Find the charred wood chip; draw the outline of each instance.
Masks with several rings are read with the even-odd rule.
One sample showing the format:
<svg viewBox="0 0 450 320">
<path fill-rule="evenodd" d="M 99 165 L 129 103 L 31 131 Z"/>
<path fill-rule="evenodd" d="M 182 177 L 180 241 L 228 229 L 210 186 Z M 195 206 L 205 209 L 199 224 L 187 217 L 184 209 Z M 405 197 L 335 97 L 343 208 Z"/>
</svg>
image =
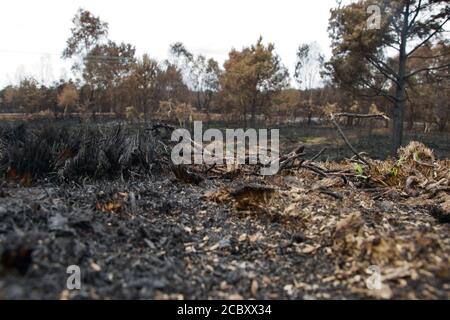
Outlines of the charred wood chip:
<svg viewBox="0 0 450 320">
<path fill-rule="evenodd" d="M 204 180 L 204 179 L 201 175 L 190 170 L 184 166 L 180 165 L 173 165 L 172 164 L 171 169 L 177 179 L 190 184 L 198 184 Z"/>
<path fill-rule="evenodd" d="M 292 241 L 295 243 L 301 243 L 307 241 L 308 239 L 304 234 L 300 232 L 297 232 L 292 235 Z"/>
<path fill-rule="evenodd" d="M 9 195 L 4 189 L 0 187 L 0 198 L 4 198 L 8 196 L 9 196 Z"/>
<path fill-rule="evenodd" d="M 450 211 L 445 209 L 443 206 L 433 205 L 430 210 L 431 215 L 438 220 L 439 223 L 450 223 Z"/>
<path fill-rule="evenodd" d="M 343 195 L 337 192 L 332 191 L 327 189 L 323 187 L 321 187 L 320 189 L 319 187 L 319 192 L 323 194 L 325 194 L 334 198 L 338 200 L 343 200 Z"/>
<path fill-rule="evenodd" d="M 276 191 L 273 187 L 263 185 L 255 184 L 250 184 L 238 188 L 230 193 L 233 197 L 237 198 L 254 193 L 272 193 Z"/>
<path fill-rule="evenodd" d="M 268 186 L 255 184 L 251 184 L 240 187 L 235 190 L 230 192 L 230 194 L 237 202 L 238 208 L 243 209 L 247 209 L 253 207 L 261 208 L 269 203 L 275 193 L 276 189 Z"/>
<path fill-rule="evenodd" d="M 241 172 L 240 168 L 235 170 L 229 171 L 224 173 L 221 177 L 223 179 L 230 180 L 234 180 L 236 178 L 240 176 Z"/>
<path fill-rule="evenodd" d="M 32 255 L 33 249 L 26 246 L 21 245 L 11 249 L 6 249 L 2 254 L 1 259 L 1 263 L 2 267 L 6 270 L 17 270 L 21 275 L 25 275 L 32 263 Z"/>
</svg>

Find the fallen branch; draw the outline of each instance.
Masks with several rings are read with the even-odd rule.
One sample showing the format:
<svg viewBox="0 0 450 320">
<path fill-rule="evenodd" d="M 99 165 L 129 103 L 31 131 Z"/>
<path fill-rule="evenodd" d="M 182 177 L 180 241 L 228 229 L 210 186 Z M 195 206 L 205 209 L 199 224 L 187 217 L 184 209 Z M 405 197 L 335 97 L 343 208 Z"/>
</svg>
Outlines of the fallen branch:
<svg viewBox="0 0 450 320">
<path fill-rule="evenodd" d="M 320 189 L 319 187 L 319 192 L 330 196 L 338 200 L 342 200 L 343 199 L 343 195 L 339 193 L 321 187 Z"/>
<path fill-rule="evenodd" d="M 299 145 L 297 148 L 290 153 L 282 156 L 274 160 L 269 163 L 270 167 L 274 162 L 278 161 L 279 165 L 280 164 L 278 172 L 280 172 L 284 169 L 290 169 L 291 167 L 287 168 L 288 164 L 294 161 L 305 154 L 303 152 L 305 148 L 303 145 Z"/>
<path fill-rule="evenodd" d="M 339 133 L 345 142 L 357 158 L 367 165 L 370 166 L 368 162 L 363 158 L 351 144 L 341 128 L 335 119 L 335 115 L 331 114 L 330 117 L 330 119 L 332 122 L 336 127 Z"/>
<path fill-rule="evenodd" d="M 216 167 L 217 163 L 215 163 L 210 166 L 210 167 L 205 170 L 204 170 L 203 174 L 207 175 L 205 174 L 207 174 Z"/>
<path fill-rule="evenodd" d="M 343 112 L 345 113 L 340 113 L 334 114 L 334 117 L 340 117 L 359 118 L 365 118 L 363 119 L 372 118 L 381 118 L 385 120 L 390 120 L 390 118 L 386 116 L 386 115 L 382 113 L 376 114 L 359 114 L 349 113 Z"/>
<path fill-rule="evenodd" d="M 302 153 L 298 153 L 300 154 L 294 154 L 290 156 L 280 164 L 280 168 L 279 169 L 280 171 L 286 168 L 289 163 L 293 162 L 297 159 L 306 154 Z"/>
<path fill-rule="evenodd" d="M 320 157 L 327 149 L 326 147 L 324 148 L 318 153 L 306 162 L 309 163 L 310 163 L 314 161 Z"/>
<path fill-rule="evenodd" d="M 324 177 L 326 177 L 328 176 L 325 172 L 318 168 L 310 164 L 303 164 L 302 167 L 303 168 L 309 169 L 310 171 L 314 171 L 313 172 L 318 174 Z"/>
</svg>

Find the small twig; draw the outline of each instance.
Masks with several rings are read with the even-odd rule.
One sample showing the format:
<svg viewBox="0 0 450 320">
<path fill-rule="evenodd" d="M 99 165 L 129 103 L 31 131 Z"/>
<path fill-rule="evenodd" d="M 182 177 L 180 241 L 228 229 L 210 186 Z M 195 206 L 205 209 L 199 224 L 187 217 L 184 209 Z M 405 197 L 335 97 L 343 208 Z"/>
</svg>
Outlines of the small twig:
<svg viewBox="0 0 450 320">
<path fill-rule="evenodd" d="M 215 168 L 217 163 L 215 163 L 213 164 L 202 173 L 206 174 L 208 173 Z"/>
<path fill-rule="evenodd" d="M 326 147 L 324 148 L 318 153 L 309 160 L 308 159 L 307 163 L 310 163 L 314 161 L 320 157 L 327 149 Z"/>
<path fill-rule="evenodd" d="M 305 147 L 303 145 L 299 145 L 297 148 L 290 153 L 282 156 L 274 160 L 269 163 L 270 167 L 274 162 L 278 161 L 280 164 L 278 172 L 280 172 L 285 169 L 287 169 L 288 164 L 294 161 L 305 154 L 303 152 Z M 288 168 L 290 169 L 292 166 Z"/>
<path fill-rule="evenodd" d="M 330 118 L 332 122 L 336 127 L 339 133 L 345 142 L 357 158 L 369 166 L 369 164 L 357 151 L 351 144 L 341 128 L 335 119 L 335 117 L 332 113 L 330 117 Z"/>
<path fill-rule="evenodd" d="M 418 160 L 414 160 L 414 162 L 421 166 L 424 166 L 430 168 L 436 168 L 436 166 L 432 164 L 428 164 L 420 161 Z"/>
<path fill-rule="evenodd" d="M 300 154 L 294 154 L 290 156 L 280 164 L 280 171 L 286 168 L 286 167 L 289 163 L 294 161 L 300 157 L 306 154 L 302 153 L 298 153 Z"/>
<path fill-rule="evenodd" d="M 343 199 L 343 195 L 339 194 L 341 193 L 334 192 L 325 188 L 319 188 L 319 192 L 333 197 L 339 200 L 341 200 Z"/>
<path fill-rule="evenodd" d="M 284 161 L 290 157 L 297 154 L 303 154 L 304 148 L 304 147 L 305 146 L 301 145 L 296 148 L 296 149 L 289 153 L 281 156 L 278 158 L 272 161 L 272 163 L 276 161 L 280 162 L 280 163 Z"/>
<path fill-rule="evenodd" d="M 310 164 L 304 164 L 302 167 L 310 170 L 324 177 L 327 177 L 327 174 L 320 169 Z"/>
<path fill-rule="evenodd" d="M 362 165 L 366 164 L 360 160 L 352 158 L 353 159 L 348 159 L 348 161 L 353 163 L 364 164 Z"/>
</svg>

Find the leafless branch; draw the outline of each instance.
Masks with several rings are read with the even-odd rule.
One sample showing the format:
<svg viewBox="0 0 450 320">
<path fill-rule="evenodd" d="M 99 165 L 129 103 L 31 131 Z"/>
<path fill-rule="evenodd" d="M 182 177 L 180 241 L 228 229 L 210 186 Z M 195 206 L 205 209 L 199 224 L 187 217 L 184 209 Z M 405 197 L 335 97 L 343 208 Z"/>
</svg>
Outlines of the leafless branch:
<svg viewBox="0 0 450 320">
<path fill-rule="evenodd" d="M 326 147 L 324 148 L 318 153 L 306 162 L 309 163 L 310 163 L 314 161 L 320 157 L 327 149 Z"/>
<path fill-rule="evenodd" d="M 338 113 L 334 114 L 334 117 L 343 117 L 362 118 L 382 118 L 386 120 L 390 120 L 390 118 L 386 116 L 386 115 L 382 113 L 376 114 L 363 114 L 347 113 L 343 112 L 345 113 Z"/>
<path fill-rule="evenodd" d="M 422 2 L 422 0 L 419 0 L 419 2 L 416 7 L 412 12 L 416 11 L 414 16 L 410 22 L 408 26 L 408 30 L 412 27 L 418 16 L 422 8 L 421 4 Z"/>
<path fill-rule="evenodd" d="M 367 81 L 363 79 L 361 79 L 362 83 L 369 87 L 371 89 L 375 91 L 378 96 L 383 96 L 387 98 L 393 102 L 397 102 L 397 98 L 389 94 L 385 91 L 382 89 L 375 86 L 371 84 Z"/>
<path fill-rule="evenodd" d="M 332 122 L 336 127 L 339 133 L 347 145 L 349 147 L 356 157 L 367 165 L 369 165 L 369 164 L 357 151 L 351 144 L 341 128 L 335 119 L 335 115 L 331 114 L 330 119 Z"/>
<path fill-rule="evenodd" d="M 430 40 L 435 35 L 442 30 L 443 26 L 450 20 L 450 18 L 448 18 L 437 28 L 424 40 L 415 47 L 408 53 L 407 54 L 408 57 Z"/>
<path fill-rule="evenodd" d="M 410 73 L 409 74 L 405 76 L 405 78 L 409 78 L 419 73 L 427 71 L 439 70 L 447 68 L 450 68 L 450 64 L 446 64 L 444 65 L 435 67 L 431 67 L 419 69 Z"/>
</svg>

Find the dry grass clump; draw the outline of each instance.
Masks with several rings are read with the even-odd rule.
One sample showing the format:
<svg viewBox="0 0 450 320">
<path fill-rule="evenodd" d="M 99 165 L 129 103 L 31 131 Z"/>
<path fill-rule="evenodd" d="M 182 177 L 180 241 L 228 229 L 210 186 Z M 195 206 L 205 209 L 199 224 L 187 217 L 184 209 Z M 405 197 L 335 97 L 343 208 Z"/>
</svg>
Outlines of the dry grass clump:
<svg viewBox="0 0 450 320">
<path fill-rule="evenodd" d="M 385 161 L 372 161 L 369 171 L 369 177 L 375 182 L 382 186 L 400 188 L 412 195 L 416 195 L 424 191 L 433 191 L 440 188 L 449 188 L 450 167 L 448 161 L 437 161 L 431 149 L 419 142 L 413 141 L 407 146 L 399 149 L 398 154 L 398 160 L 389 159 Z"/>
<path fill-rule="evenodd" d="M 412 141 L 408 146 L 400 148 L 398 152 L 400 159 L 409 160 L 414 160 L 414 164 L 419 161 L 431 165 L 435 162 L 435 157 L 432 150 L 427 147 L 421 143 L 416 141 Z"/>
</svg>

